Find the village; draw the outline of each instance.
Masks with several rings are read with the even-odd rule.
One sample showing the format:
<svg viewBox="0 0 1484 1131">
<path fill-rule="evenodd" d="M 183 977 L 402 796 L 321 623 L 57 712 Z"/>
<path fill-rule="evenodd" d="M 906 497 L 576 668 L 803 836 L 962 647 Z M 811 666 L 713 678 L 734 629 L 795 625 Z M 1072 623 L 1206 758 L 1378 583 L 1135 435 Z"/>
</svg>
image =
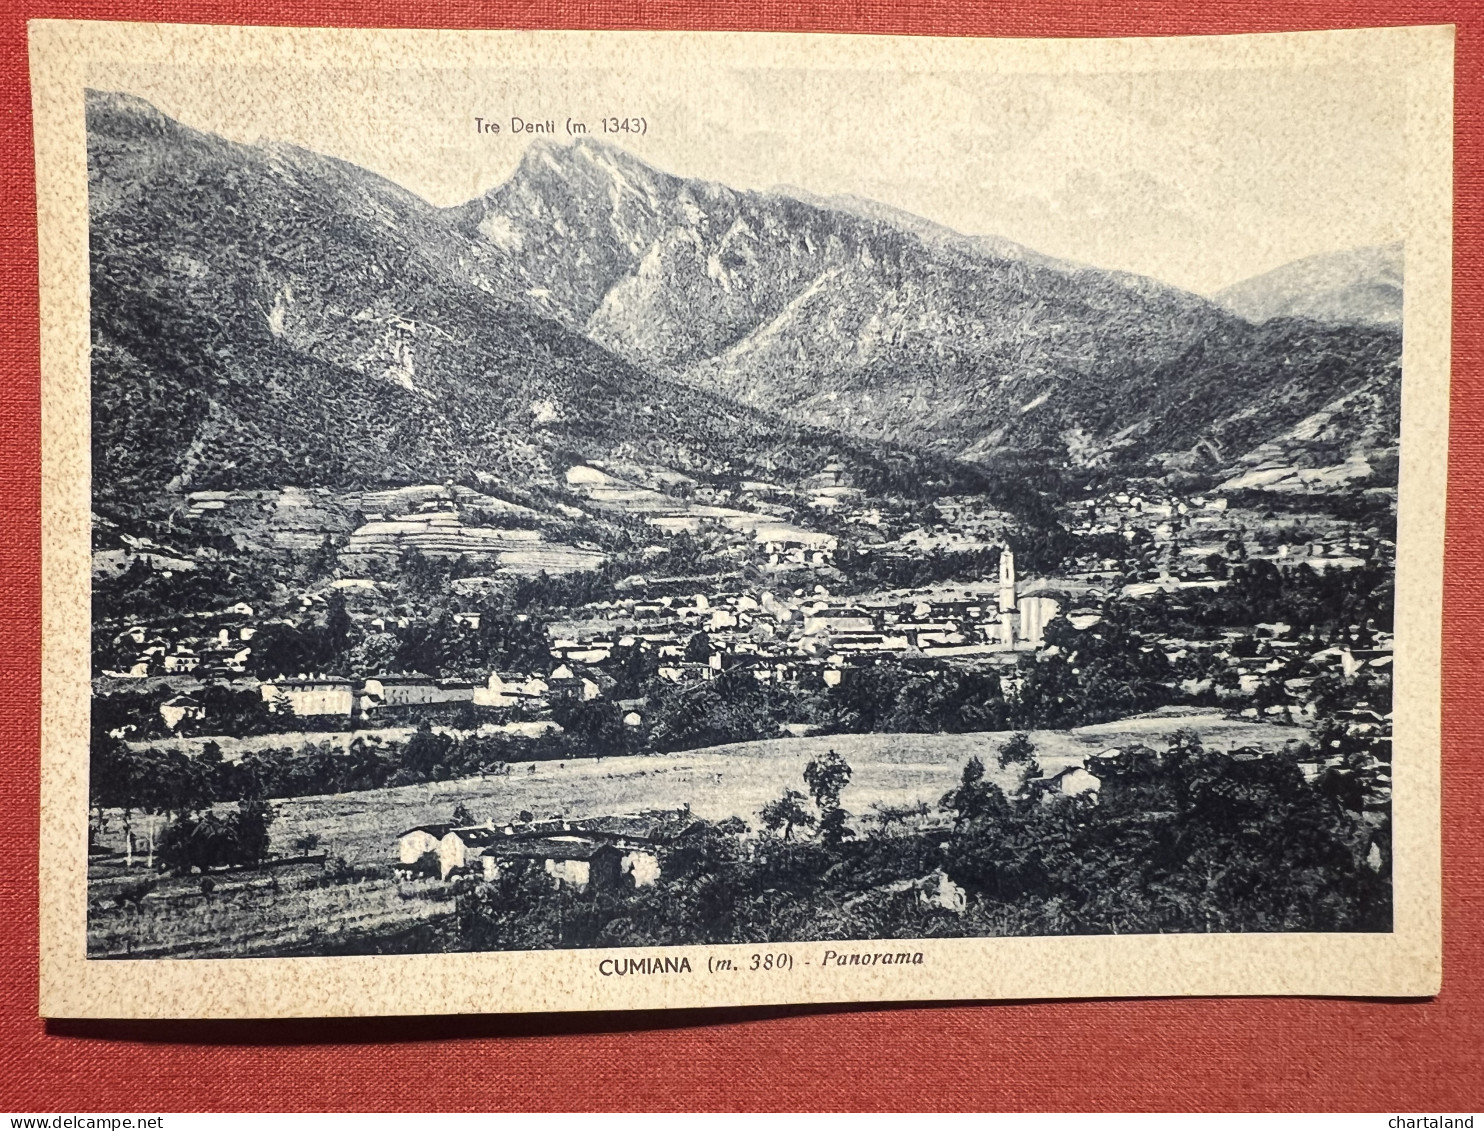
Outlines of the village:
<svg viewBox="0 0 1484 1131">
<path fill-rule="evenodd" d="M 619 666 L 641 662 L 646 673 L 679 686 L 744 672 L 762 684 L 791 688 L 835 688 L 861 668 L 906 662 L 991 671 L 1012 698 L 1026 657 L 1045 650 L 1047 625 L 1058 619 L 1080 632 L 1098 625 L 1108 603 L 1157 604 L 1164 620 L 1203 593 L 1220 593 L 1238 566 L 1266 563 L 1282 574 L 1336 575 L 1391 561 L 1395 545 L 1372 527 L 1323 515 L 1277 516 L 1233 505 L 1226 496 L 1128 488 L 1070 502 L 1063 523 L 1080 548 L 1053 570 L 1020 577 L 1014 550 L 1004 549 L 1004 520 L 972 499 L 939 499 L 927 521 L 886 540 L 880 511 L 834 466 L 807 487 L 811 503 L 830 511 L 831 534 L 711 505 L 730 498 L 686 483 L 680 498 L 587 468 L 567 479 L 599 502 L 616 491 L 639 501 L 646 521 L 663 532 L 712 533 L 723 571 L 687 578 L 637 574 L 618 580 L 608 597 L 557 610 L 531 626 L 543 633 L 541 662 L 514 669 L 399 670 L 265 671 L 253 654 L 261 632 L 323 619 L 332 604 L 342 610 L 346 631 L 388 639 L 433 615 L 404 601 L 395 584 L 395 559 L 384 559 L 376 576 L 344 576 L 361 559 L 353 536 L 336 574 L 261 611 L 241 599 L 209 612 L 174 612 L 160 622 L 106 626 L 109 647 L 97 649 L 95 688 L 101 692 L 147 687 L 154 695 L 158 720 L 123 725 L 117 738 L 212 733 L 208 687 L 254 691 L 279 732 L 375 727 L 378 720 L 467 705 L 485 722 L 541 722 L 558 702 L 614 697 Z M 1392 651 L 1389 625 L 1352 624 L 1341 638 L 1318 640 L 1276 619 L 1202 634 L 1156 631 L 1147 642 L 1164 650 L 1187 697 L 1297 721 L 1314 717 L 1306 691 L 1324 672 L 1386 668 Z M 933 552 L 966 560 L 958 576 L 907 588 L 867 588 L 836 568 L 838 561 L 916 561 Z M 449 632 L 474 637 L 489 613 L 470 578 L 453 577 L 442 600 Z M 420 494 L 412 515 L 374 520 L 415 530 L 415 519 L 456 518 L 448 503 Z M 618 699 L 626 726 L 643 728 L 646 705 L 633 687 Z M 175 559 L 143 549 L 152 569 Z M 741 484 L 754 496 L 766 485 Z"/>
<path fill-rule="evenodd" d="M 1060 517 L 1075 549 L 1054 567 L 1023 575 L 1004 516 L 975 497 L 940 498 L 929 508 L 866 498 L 837 467 L 806 484 L 806 518 L 783 489 L 749 482 L 728 490 L 586 468 L 566 478 L 586 503 L 635 507 L 657 534 L 711 547 L 711 572 L 679 577 L 657 572 L 624 575 L 596 598 L 544 610 L 496 611 L 481 599 L 499 575 L 444 577 L 438 622 L 455 645 L 486 639 L 494 616 L 532 636 L 522 664 L 408 669 L 386 664 L 357 672 L 340 656 L 330 670 L 267 671 L 254 650 L 274 634 L 316 625 L 350 639 L 402 639 L 434 620 L 397 579 L 399 539 L 411 538 L 428 559 L 469 561 L 456 492 L 431 488 L 383 494 L 380 505 L 401 500 L 408 513 L 372 513 L 347 542 L 327 577 L 256 607 L 244 598 L 158 621 L 107 625 L 109 665 L 96 673 L 100 702 L 133 688 L 152 713 L 119 718 L 107 733 L 136 749 L 220 743 L 229 761 L 243 755 L 225 736 L 246 731 L 290 741 L 339 733 L 341 745 L 403 741 L 419 725 L 456 742 L 473 733 L 561 740 L 540 757 L 579 759 L 655 750 L 654 712 L 689 689 L 752 682 L 773 696 L 760 735 L 801 742 L 825 728 L 807 704 L 896 670 L 927 680 L 988 679 L 1009 718 L 1040 666 L 1075 653 L 1078 641 L 1122 637 L 1132 614 L 1139 632 L 1119 646 L 1157 657 L 1167 710 L 1289 730 L 1288 747 L 1302 742 L 1325 713 L 1339 736 L 1303 766 L 1307 780 L 1338 771 L 1364 777 L 1363 807 L 1377 810 L 1389 803 L 1391 625 L 1366 617 L 1323 634 L 1273 617 L 1229 626 L 1201 616 L 1202 602 L 1221 601 L 1236 577 L 1265 569 L 1273 579 L 1338 578 L 1389 563 L 1395 549 L 1384 528 L 1315 512 L 1275 513 L 1216 492 L 1177 494 L 1155 483 L 1102 491 L 1065 504 Z M 678 808 L 581 808 L 562 802 L 547 816 L 509 812 L 477 821 L 460 802 L 461 816 L 401 828 L 390 811 L 380 834 L 400 883 L 446 885 L 467 876 L 488 883 L 527 865 L 572 891 L 632 890 L 656 883 L 668 852 L 700 826 L 688 796 L 675 795 Z M 1045 771 L 1007 787 L 1015 796 L 1095 804 L 1128 777 L 1126 747 L 1100 747 L 1046 763 Z M 584 709 L 612 713 L 628 737 L 591 745 L 587 732 L 562 733 Z M 880 586 L 896 566 L 935 557 L 951 567 L 922 585 Z M 939 875 L 913 881 L 921 899 L 939 908 L 962 908 L 963 892 Z M 155 545 L 134 550 L 157 573 L 189 564 Z M 908 819 L 921 832 L 943 817 L 926 807 Z"/>
</svg>

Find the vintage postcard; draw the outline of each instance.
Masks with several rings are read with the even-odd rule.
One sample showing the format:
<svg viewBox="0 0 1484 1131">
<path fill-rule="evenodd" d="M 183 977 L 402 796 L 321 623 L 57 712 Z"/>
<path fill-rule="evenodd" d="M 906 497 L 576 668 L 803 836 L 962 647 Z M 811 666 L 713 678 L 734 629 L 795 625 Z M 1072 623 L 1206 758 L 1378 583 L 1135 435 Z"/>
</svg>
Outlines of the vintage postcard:
<svg viewBox="0 0 1484 1131">
<path fill-rule="evenodd" d="M 1154 40 L 1011 41 L 754 34 L 356 31 L 40 22 L 31 25 L 43 308 L 44 644 L 41 1012 L 58 1017 L 249 1017 L 1178 994 L 1428 995 L 1440 986 L 1439 657 L 1450 333 L 1452 28 Z"/>
</svg>

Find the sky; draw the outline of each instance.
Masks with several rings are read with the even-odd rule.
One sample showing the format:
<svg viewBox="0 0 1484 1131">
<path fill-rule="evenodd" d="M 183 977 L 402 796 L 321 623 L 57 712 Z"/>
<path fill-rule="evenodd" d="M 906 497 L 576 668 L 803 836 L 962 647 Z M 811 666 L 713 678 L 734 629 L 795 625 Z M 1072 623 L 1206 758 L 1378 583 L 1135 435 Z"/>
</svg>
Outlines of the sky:
<svg viewBox="0 0 1484 1131">
<path fill-rule="evenodd" d="M 1066 75 L 721 67 L 671 73 L 564 68 L 354 69 L 257 69 L 219 64 L 211 66 L 112 66 L 89 83 L 138 95 L 184 123 L 241 142 L 286 141 L 369 168 L 438 205 L 459 204 L 505 181 L 534 135 L 510 132 L 511 118 L 555 122 L 562 141 L 568 117 L 585 123 L 596 137 L 602 117 L 644 118 L 646 133 L 615 135 L 634 155 L 668 172 L 760 191 L 787 184 L 824 196 L 851 193 L 904 209 L 965 233 L 1002 236 L 1061 259 L 1145 274 L 1205 295 L 1303 256 L 1400 239 L 1405 200 L 1405 99 L 1377 69 L 1352 66 L 1166 71 Z M 477 131 L 475 117 L 500 123 L 500 133 Z"/>
</svg>

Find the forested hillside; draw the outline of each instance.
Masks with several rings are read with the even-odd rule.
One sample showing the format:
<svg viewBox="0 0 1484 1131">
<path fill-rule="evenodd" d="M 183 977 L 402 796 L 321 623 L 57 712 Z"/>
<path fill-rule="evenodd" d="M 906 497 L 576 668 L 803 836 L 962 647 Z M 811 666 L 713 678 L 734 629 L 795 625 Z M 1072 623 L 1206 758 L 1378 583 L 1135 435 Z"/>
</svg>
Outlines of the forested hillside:
<svg viewBox="0 0 1484 1131">
<path fill-rule="evenodd" d="M 606 457 L 692 469 L 801 477 L 840 457 L 870 468 L 887 466 L 876 453 L 636 369 L 586 338 L 478 286 L 467 266 L 489 256 L 458 235 L 430 205 L 362 170 L 289 147 L 245 147 L 187 129 L 127 95 L 92 94 L 88 103 L 94 372 L 94 484 L 98 503 L 144 500 L 157 491 L 292 484 L 352 486 L 439 481 L 481 470 L 515 484 L 552 479 L 578 459 Z"/>
</svg>

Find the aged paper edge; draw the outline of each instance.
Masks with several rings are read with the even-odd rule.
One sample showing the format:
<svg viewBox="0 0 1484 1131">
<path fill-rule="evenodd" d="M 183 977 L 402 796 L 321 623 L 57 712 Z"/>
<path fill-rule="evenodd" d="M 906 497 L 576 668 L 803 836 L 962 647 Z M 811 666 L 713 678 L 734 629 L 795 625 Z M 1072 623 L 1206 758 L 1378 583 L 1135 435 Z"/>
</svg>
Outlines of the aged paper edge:
<svg viewBox="0 0 1484 1131">
<path fill-rule="evenodd" d="M 37 167 L 42 370 L 43 656 L 40 875 L 41 1015 L 79 1018 L 244 1018 L 715 1007 L 825 1002 L 1207 995 L 1425 996 L 1441 986 L 1440 749 L 1440 650 L 1451 312 L 1453 27 L 1429 27 L 1189 38 L 1085 40 L 991 40 L 742 33 L 377 31 L 31 21 L 30 42 Z M 1394 930 L 1391 934 L 1185 935 L 971 939 L 328 958 L 212 960 L 89 961 L 86 957 L 87 720 L 89 707 L 90 477 L 87 182 L 82 94 L 88 69 L 98 62 L 197 63 L 221 57 L 290 69 L 362 65 L 385 69 L 484 64 L 594 66 L 703 64 L 708 60 L 763 67 L 916 68 L 1049 73 L 1304 65 L 1364 61 L 1405 77 L 1410 175 L 1397 585 L 1394 805 Z M 598 974 L 602 959 L 639 954 L 690 959 L 691 975 L 615 977 Z M 818 961 L 826 948 L 849 952 L 923 952 L 923 964 L 823 969 Z M 708 974 L 708 959 L 742 959 L 761 951 L 792 956 L 792 972 Z"/>
</svg>

